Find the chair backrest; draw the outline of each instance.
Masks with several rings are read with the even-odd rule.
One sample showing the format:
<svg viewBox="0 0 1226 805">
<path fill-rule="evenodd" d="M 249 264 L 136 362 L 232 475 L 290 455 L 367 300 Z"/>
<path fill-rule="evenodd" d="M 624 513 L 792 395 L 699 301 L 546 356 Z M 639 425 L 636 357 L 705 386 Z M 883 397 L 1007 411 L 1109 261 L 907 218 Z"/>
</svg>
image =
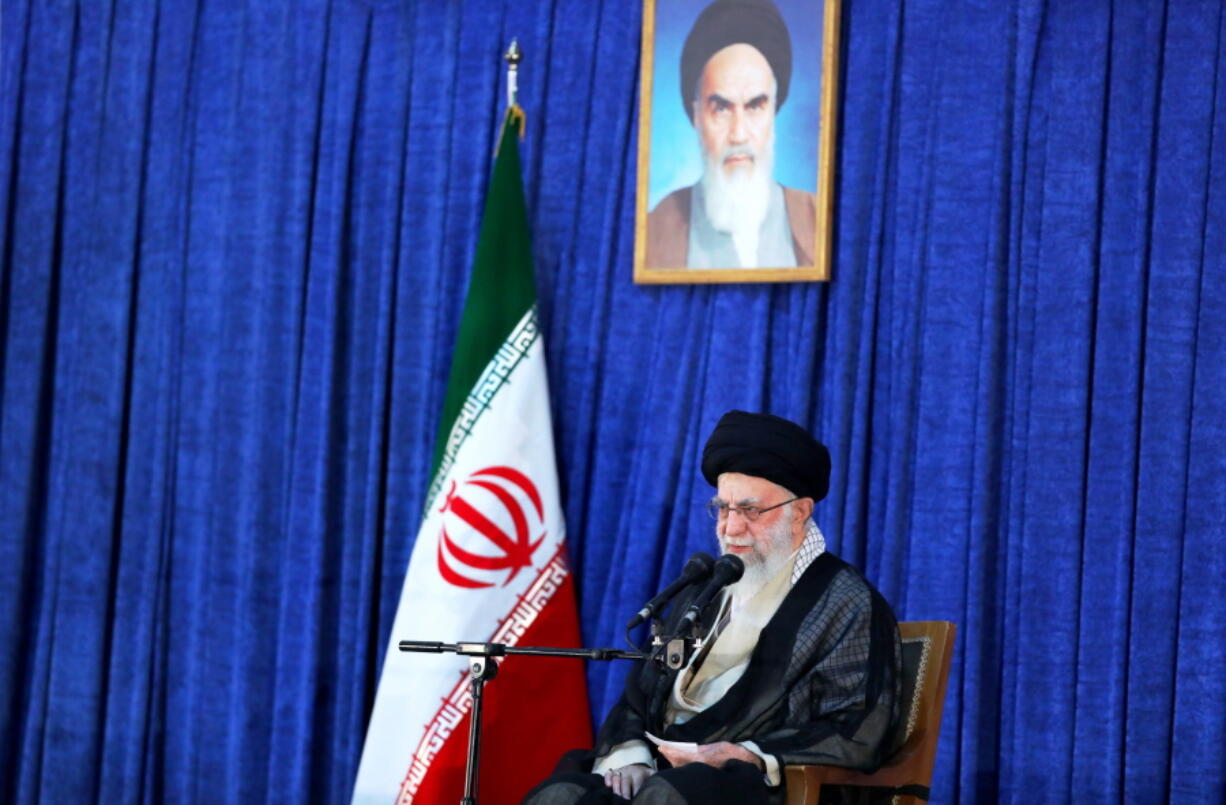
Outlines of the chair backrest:
<svg viewBox="0 0 1226 805">
<path fill-rule="evenodd" d="M 866 785 L 870 787 L 895 789 L 894 803 L 927 800 L 933 765 L 937 760 L 937 739 L 940 734 L 940 715 L 945 704 L 945 687 L 949 680 L 949 666 L 954 654 L 955 625 L 945 620 L 904 621 L 899 626 L 902 643 L 902 717 L 904 724 L 886 761 L 877 771 L 866 773 L 836 766 L 785 766 L 788 805 L 817 805 L 821 788 L 825 785 Z"/>
<path fill-rule="evenodd" d="M 791 805 L 817 805 L 822 785 L 863 786 L 895 789 L 894 803 L 927 800 L 934 764 L 956 628 L 953 623 L 945 621 L 925 621 L 899 623 L 903 652 L 902 663 L 903 669 L 901 714 L 904 725 L 884 764 L 876 772 L 866 773 L 834 766 L 785 766 L 787 802 Z"/>
<path fill-rule="evenodd" d="M 903 645 L 903 715 L 905 726 L 892 756 L 918 754 L 914 760 L 915 768 L 922 769 L 925 777 L 921 784 L 925 786 L 929 784 L 935 756 L 951 662 L 956 626 L 951 622 L 943 621 L 900 622 L 899 627 Z"/>
</svg>

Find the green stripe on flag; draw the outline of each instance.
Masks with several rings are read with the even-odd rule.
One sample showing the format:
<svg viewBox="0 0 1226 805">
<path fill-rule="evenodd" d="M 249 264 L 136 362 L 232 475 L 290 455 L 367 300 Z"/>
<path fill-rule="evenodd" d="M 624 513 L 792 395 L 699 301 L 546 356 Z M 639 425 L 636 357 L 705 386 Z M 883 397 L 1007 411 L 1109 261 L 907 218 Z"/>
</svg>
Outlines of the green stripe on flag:
<svg viewBox="0 0 1226 805">
<path fill-rule="evenodd" d="M 468 396 L 487 365 L 534 304 L 536 294 L 518 147 L 522 116 L 508 110 L 489 188 L 464 310 L 459 329 L 433 456 L 431 476 L 435 483 L 448 437 Z"/>
</svg>

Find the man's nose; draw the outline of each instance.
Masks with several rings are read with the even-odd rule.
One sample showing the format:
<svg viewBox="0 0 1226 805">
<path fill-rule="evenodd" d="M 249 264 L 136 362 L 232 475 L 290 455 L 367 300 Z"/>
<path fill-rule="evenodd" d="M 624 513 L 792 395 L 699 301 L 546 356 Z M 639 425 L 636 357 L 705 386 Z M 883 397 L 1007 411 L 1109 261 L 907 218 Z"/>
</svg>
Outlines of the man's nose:
<svg viewBox="0 0 1226 805">
<path fill-rule="evenodd" d="M 725 535 L 735 535 L 746 532 L 747 527 L 747 521 L 743 515 L 736 509 L 729 509 L 724 522 L 724 529 Z"/>
<path fill-rule="evenodd" d="M 731 123 L 729 134 L 729 143 L 733 145 L 739 145 L 748 142 L 748 129 L 745 111 L 738 107 L 732 108 Z"/>
</svg>

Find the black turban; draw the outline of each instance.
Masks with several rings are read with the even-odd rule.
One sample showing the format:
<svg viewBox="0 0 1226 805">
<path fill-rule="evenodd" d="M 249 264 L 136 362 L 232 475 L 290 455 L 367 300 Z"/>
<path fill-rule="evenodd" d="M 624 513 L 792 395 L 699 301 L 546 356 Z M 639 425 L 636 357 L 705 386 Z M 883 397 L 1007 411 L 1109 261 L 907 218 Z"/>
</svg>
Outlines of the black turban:
<svg viewBox="0 0 1226 805">
<path fill-rule="evenodd" d="M 703 449 L 702 472 L 708 482 L 717 487 L 719 474 L 733 472 L 767 479 L 791 491 L 794 495 L 821 500 L 828 492 L 831 461 L 827 448 L 815 439 L 801 426 L 777 416 L 733 410 L 721 417 Z"/>
<path fill-rule="evenodd" d="M 684 44 L 681 59 L 681 92 L 683 105 L 689 118 L 693 120 L 692 103 L 697 84 L 707 62 L 716 52 L 732 44 L 744 43 L 753 46 L 767 59 L 777 83 L 776 111 L 782 106 L 787 96 L 792 70 L 792 53 L 789 33 L 780 13 L 771 0 L 716 0 L 699 15 Z"/>
</svg>

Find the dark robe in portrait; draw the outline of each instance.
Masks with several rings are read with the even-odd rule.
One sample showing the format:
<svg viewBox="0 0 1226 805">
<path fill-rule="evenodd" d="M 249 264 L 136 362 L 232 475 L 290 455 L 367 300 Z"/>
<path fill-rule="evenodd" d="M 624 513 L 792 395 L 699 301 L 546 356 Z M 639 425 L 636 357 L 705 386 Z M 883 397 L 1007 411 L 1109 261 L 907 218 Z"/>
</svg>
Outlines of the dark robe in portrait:
<svg viewBox="0 0 1226 805">
<path fill-rule="evenodd" d="M 782 765 L 813 764 L 835 765 L 867 771 L 876 769 L 898 742 L 901 689 L 901 651 L 896 620 L 891 608 L 859 572 L 835 556 L 823 552 L 800 576 L 760 635 L 743 675 L 719 700 L 684 723 L 665 726 L 665 714 L 678 671 L 659 667 L 651 661 L 639 662 L 627 679 L 624 693 L 602 725 L 594 752 L 568 757 L 571 772 L 589 770 L 592 760 L 628 740 L 643 739 L 647 732 L 668 740 L 701 743 L 752 741 Z M 703 792 L 702 803 L 743 802 L 735 792 L 719 793 L 724 783 L 714 782 L 715 793 Z M 692 587 L 688 596 L 679 599 L 666 618 L 666 635 L 680 618 L 696 590 Z M 734 761 L 735 775 L 762 775 L 755 767 Z M 713 604 L 704 614 L 703 631 L 708 630 L 719 606 Z M 782 787 L 767 792 L 768 802 L 783 802 Z M 666 768 L 668 763 L 658 756 L 656 765 Z"/>
</svg>

